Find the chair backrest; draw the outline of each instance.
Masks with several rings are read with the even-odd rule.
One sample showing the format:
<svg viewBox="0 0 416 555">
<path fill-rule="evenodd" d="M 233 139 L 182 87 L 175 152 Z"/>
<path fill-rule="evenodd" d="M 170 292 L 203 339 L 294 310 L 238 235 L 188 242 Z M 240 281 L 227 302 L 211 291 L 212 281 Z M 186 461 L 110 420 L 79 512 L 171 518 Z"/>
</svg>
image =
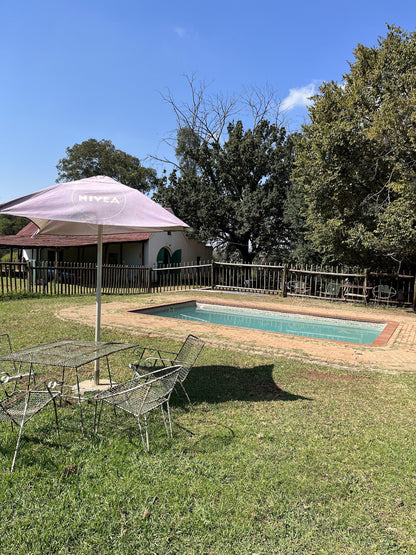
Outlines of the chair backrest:
<svg viewBox="0 0 416 555">
<path fill-rule="evenodd" d="M 136 416 L 146 413 L 158 407 L 169 400 L 170 396 L 175 385 L 182 367 L 179 365 L 165 368 L 155 371 L 152 378 L 145 382 L 140 378 L 135 378 L 126 382 L 114 386 L 109 390 L 103 391 L 95 396 L 94 400 L 103 400 L 124 410 Z"/>
<path fill-rule="evenodd" d="M 23 390 L 17 390 L 0 401 L 0 421 L 9 421 L 15 424 L 19 425 L 29 420 L 40 411 L 48 404 L 61 394 L 60 392 L 50 389 L 58 384 L 50 382 L 50 384 L 47 379 L 36 385 L 30 386 L 30 379 L 27 384 L 27 389 Z M 39 390 L 41 386 L 45 386 L 43 390 Z"/>
<path fill-rule="evenodd" d="M 172 392 L 178 379 L 178 377 L 182 369 L 180 365 L 173 366 L 160 369 L 160 375 L 158 371 L 153 374 L 153 378 L 145 382 L 142 393 L 140 396 L 140 403 L 139 414 L 144 414 L 160 406 L 169 401 Z"/>
<path fill-rule="evenodd" d="M 186 338 L 186 339 L 181 348 L 177 354 L 175 358 L 174 363 L 182 365 L 182 368 L 179 374 L 178 379 L 179 381 L 183 382 L 189 373 L 196 361 L 205 344 L 205 342 L 199 338 L 191 334 Z"/>
<path fill-rule="evenodd" d="M 180 365 L 173 365 L 175 366 L 168 367 L 161 369 L 161 375 L 159 376 L 155 372 L 156 378 L 150 382 L 152 388 L 162 394 L 165 398 L 169 398 L 174 388 L 183 367 Z"/>
<path fill-rule="evenodd" d="M 326 290 L 325 292 L 329 295 L 333 296 L 337 296 L 339 294 L 341 287 L 341 285 L 335 282 L 331 282 L 327 284 Z"/>
<path fill-rule="evenodd" d="M 379 299 L 388 300 L 393 297 L 396 293 L 396 290 L 388 285 L 384 284 L 380 284 L 373 288 L 373 292 L 375 297 Z"/>
</svg>

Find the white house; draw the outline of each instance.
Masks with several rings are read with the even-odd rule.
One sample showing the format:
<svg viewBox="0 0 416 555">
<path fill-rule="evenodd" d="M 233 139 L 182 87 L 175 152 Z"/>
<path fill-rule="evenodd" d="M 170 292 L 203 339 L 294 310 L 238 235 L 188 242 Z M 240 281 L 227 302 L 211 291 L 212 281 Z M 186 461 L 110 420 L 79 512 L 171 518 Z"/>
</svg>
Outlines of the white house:
<svg viewBox="0 0 416 555">
<path fill-rule="evenodd" d="M 182 263 L 206 261 L 212 259 L 212 248 L 192 238 L 187 231 L 164 231 L 151 233 L 131 233 L 108 235 L 103 235 L 103 264 L 115 264 L 145 266 L 158 266 L 172 263 Z M 37 235 L 38 227 L 32 221 L 17 234 L 12 236 L 0 236 L 0 247 L 18 250 L 20 258 L 24 260 L 95 263 L 96 255 L 97 236 L 77 236 Z"/>
</svg>

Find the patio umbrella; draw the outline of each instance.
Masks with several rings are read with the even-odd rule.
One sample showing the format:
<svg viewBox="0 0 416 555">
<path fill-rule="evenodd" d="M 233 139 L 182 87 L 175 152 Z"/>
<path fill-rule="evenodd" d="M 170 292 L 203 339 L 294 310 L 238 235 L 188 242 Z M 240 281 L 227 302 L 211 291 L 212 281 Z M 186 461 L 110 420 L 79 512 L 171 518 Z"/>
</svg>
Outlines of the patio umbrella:
<svg viewBox="0 0 416 555">
<path fill-rule="evenodd" d="M 64 235 L 97 235 L 97 270 L 95 342 L 100 340 L 101 308 L 102 242 L 103 234 L 138 232 L 152 232 L 170 230 L 184 230 L 189 226 L 158 204 L 140 192 L 124 185 L 107 176 L 96 176 L 75 181 L 57 184 L 0 205 L 0 214 L 6 214 L 25 217 L 34 222 L 39 228 L 39 234 Z M 96 383 L 99 378 L 97 365 L 96 372 Z"/>
</svg>

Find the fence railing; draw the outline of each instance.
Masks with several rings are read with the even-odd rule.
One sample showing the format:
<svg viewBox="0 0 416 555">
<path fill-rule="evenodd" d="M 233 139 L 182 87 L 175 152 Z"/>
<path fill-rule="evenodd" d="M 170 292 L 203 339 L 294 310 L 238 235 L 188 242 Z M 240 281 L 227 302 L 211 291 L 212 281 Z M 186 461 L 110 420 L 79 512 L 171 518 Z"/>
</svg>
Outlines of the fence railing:
<svg viewBox="0 0 416 555">
<path fill-rule="evenodd" d="M 102 293 L 107 294 L 134 294 L 191 289 L 212 289 L 234 291 L 256 292 L 266 294 L 280 294 L 284 296 L 301 296 L 337 300 L 366 302 L 370 301 L 385 302 L 407 306 L 416 306 L 415 274 L 393 274 L 385 272 L 373 272 L 366 270 L 312 266 L 300 268 L 283 265 L 258 265 L 217 262 L 208 262 L 196 264 L 172 265 L 154 268 L 129 265 L 104 265 L 102 275 Z M 15 292 L 28 292 L 49 295 L 81 295 L 94 293 L 96 285 L 96 265 L 79 263 L 0 262 L 0 295 L 4 297 Z M 388 298 L 378 299 L 373 292 L 376 287 L 381 285 L 393 292 Z"/>
</svg>

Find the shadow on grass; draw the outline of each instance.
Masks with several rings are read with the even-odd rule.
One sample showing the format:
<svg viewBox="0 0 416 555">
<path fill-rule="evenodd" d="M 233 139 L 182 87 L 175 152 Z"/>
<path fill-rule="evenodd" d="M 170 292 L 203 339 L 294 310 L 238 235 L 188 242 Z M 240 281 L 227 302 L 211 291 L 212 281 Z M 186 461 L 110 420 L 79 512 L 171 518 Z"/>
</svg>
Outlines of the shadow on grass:
<svg viewBox="0 0 416 555">
<path fill-rule="evenodd" d="M 244 368 L 225 365 L 211 365 L 194 367 L 185 382 L 185 386 L 193 404 L 207 403 L 212 405 L 232 401 L 289 401 L 310 400 L 312 399 L 283 390 L 273 380 L 273 364 Z M 89 403 L 83 406 L 84 422 L 87 433 L 87 438 L 81 432 L 79 408 L 76 402 L 66 404 L 58 409 L 61 435 L 78 438 L 78 445 L 82 452 L 83 446 L 93 445 L 98 448 L 103 439 L 122 434 L 132 448 L 142 453 L 142 444 L 136 421 L 124 413 L 117 411 L 117 415 L 126 418 L 115 418 L 112 410 L 106 411 L 100 426 L 101 433 L 96 435 L 92 433 L 93 425 L 93 407 L 86 408 Z M 62 444 L 56 437 L 56 432 L 49 424 L 37 424 L 36 428 L 30 426 L 22 439 L 22 450 L 19 449 L 18 460 L 23 468 L 32 465 L 35 460 L 42 459 L 42 465 L 54 470 L 55 464 L 44 447 L 57 447 Z M 191 436 L 196 436 L 192 446 L 192 451 L 208 452 L 220 449 L 232 442 L 234 435 L 233 429 L 222 422 L 204 421 L 204 431 L 189 430 L 173 420 L 174 426 L 181 428 Z M 159 451 L 169 449 L 170 440 L 166 441 L 163 426 L 159 421 L 160 413 L 151 417 L 150 428 L 151 444 Z M 17 438 L 17 432 L 0 446 L 0 454 L 8 458 L 12 458 Z M 171 406 L 190 408 L 179 387 L 179 393 L 172 396 Z"/>
<path fill-rule="evenodd" d="M 245 368 L 230 366 L 199 366 L 192 369 L 184 385 L 193 403 L 220 403 L 230 401 L 251 401 L 255 402 L 276 400 L 283 401 L 310 400 L 312 399 L 285 391 L 276 384 L 273 378 L 273 370 L 274 366 L 271 364 Z M 172 404 L 179 404 L 183 402 L 183 395 L 172 395 Z"/>
<path fill-rule="evenodd" d="M 56 429 L 51 430 L 50 425 L 45 425 L 35 428 L 31 425 L 24 428 L 16 459 L 16 469 L 34 466 L 40 459 L 42 462 L 42 467 L 49 470 L 56 470 L 56 466 L 51 456 L 51 450 L 60 448 L 61 442 L 56 433 Z M 0 455 L 5 458 L 2 462 L 4 469 L 9 470 L 11 466 L 16 447 L 18 435 L 18 428 L 16 425 L 13 432 L 9 428 L 4 436 L 0 446 Z"/>
</svg>

